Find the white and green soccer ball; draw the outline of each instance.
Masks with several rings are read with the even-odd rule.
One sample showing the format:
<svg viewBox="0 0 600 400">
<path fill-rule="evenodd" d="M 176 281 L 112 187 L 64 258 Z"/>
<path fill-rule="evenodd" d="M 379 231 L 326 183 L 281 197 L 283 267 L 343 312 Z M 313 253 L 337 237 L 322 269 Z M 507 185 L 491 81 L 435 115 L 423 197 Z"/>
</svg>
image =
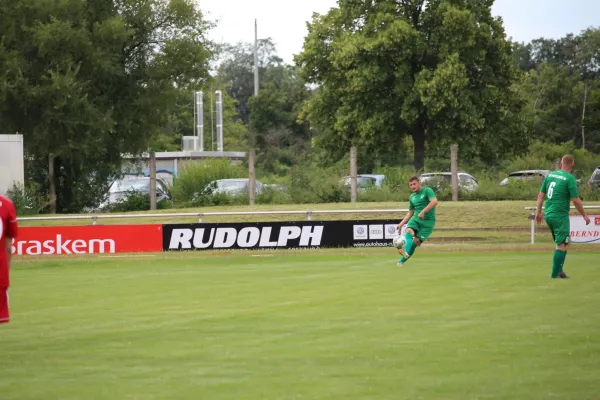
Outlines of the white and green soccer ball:
<svg viewBox="0 0 600 400">
<path fill-rule="evenodd" d="M 393 238 L 393 244 L 395 248 L 402 249 L 406 244 L 406 239 L 404 235 L 398 235 Z"/>
</svg>

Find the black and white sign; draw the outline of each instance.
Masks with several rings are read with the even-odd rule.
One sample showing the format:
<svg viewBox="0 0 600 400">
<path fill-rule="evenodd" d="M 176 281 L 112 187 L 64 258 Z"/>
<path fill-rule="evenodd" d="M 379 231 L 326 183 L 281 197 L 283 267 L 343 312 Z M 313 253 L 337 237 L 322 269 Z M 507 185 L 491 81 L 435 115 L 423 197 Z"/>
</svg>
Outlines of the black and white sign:
<svg viewBox="0 0 600 400">
<path fill-rule="evenodd" d="M 391 240 L 396 234 L 395 228 L 397 223 L 394 221 L 379 220 L 375 221 L 320 221 L 241 223 L 208 223 L 163 225 L 163 251 L 184 250 L 252 249 L 271 249 L 280 248 L 285 249 L 308 248 L 347 247 L 378 247 L 391 246 Z"/>
</svg>

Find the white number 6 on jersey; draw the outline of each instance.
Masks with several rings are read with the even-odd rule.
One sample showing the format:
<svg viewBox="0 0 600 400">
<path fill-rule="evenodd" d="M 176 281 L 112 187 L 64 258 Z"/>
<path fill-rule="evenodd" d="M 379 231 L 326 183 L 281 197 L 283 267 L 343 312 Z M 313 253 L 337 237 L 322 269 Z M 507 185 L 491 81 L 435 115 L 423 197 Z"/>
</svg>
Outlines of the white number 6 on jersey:
<svg viewBox="0 0 600 400">
<path fill-rule="evenodd" d="M 553 189 L 556 184 L 556 182 L 551 182 L 548 188 L 547 195 L 547 196 L 549 199 L 552 198 L 553 193 Z"/>
</svg>

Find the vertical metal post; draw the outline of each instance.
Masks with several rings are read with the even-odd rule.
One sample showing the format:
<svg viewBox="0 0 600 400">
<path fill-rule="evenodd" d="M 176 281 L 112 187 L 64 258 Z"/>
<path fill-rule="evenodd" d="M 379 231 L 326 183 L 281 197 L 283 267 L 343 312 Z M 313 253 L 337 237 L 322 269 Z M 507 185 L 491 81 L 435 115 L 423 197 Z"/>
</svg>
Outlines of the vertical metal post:
<svg viewBox="0 0 600 400">
<path fill-rule="evenodd" d="M 254 57 L 254 95 L 257 96 L 259 91 L 259 74 L 258 57 L 258 53 L 257 22 L 255 18 L 255 36 Z"/>
<path fill-rule="evenodd" d="M 195 93 L 196 115 L 198 116 L 196 117 L 198 138 L 197 139 L 197 146 L 199 149 L 199 151 L 204 151 L 204 135 L 203 112 L 203 91 L 199 91 Z"/>
<path fill-rule="evenodd" d="M 213 105 L 212 92 L 211 94 L 210 106 L 211 122 L 211 151 L 214 151 L 214 116 Z"/>
<path fill-rule="evenodd" d="M 223 126 L 222 103 L 222 93 L 220 89 L 215 92 L 216 96 L 216 104 L 217 120 L 216 124 L 217 130 L 217 152 L 223 152 Z"/>
</svg>

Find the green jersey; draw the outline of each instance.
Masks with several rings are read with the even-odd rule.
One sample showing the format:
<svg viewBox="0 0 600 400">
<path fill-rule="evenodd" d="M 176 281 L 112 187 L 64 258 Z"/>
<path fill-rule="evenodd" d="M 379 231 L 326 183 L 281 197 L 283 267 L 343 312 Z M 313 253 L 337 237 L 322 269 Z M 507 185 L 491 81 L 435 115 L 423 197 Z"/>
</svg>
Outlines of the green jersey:
<svg viewBox="0 0 600 400">
<path fill-rule="evenodd" d="M 413 193 L 409 196 L 409 210 L 414 210 L 415 214 L 415 217 L 428 205 L 431 199 L 436 198 L 435 193 L 432 188 L 428 187 L 422 187 L 419 192 Z M 435 207 L 425 213 L 424 218 L 425 221 L 435 221 L 436 218 L 435 213 Z"/>
<path fill-rule="evenodd" d="M 568 215 L 570 211 L 570 205 L 571 199 L 579 197 L 576 180 L 573 175 L 563 170 L 560 170 L 549 173 L 544 180 L 540 189 L 540 192 L 545 193 L 545 202 L 544 206 L 546 215 Z"/>
</svg>

